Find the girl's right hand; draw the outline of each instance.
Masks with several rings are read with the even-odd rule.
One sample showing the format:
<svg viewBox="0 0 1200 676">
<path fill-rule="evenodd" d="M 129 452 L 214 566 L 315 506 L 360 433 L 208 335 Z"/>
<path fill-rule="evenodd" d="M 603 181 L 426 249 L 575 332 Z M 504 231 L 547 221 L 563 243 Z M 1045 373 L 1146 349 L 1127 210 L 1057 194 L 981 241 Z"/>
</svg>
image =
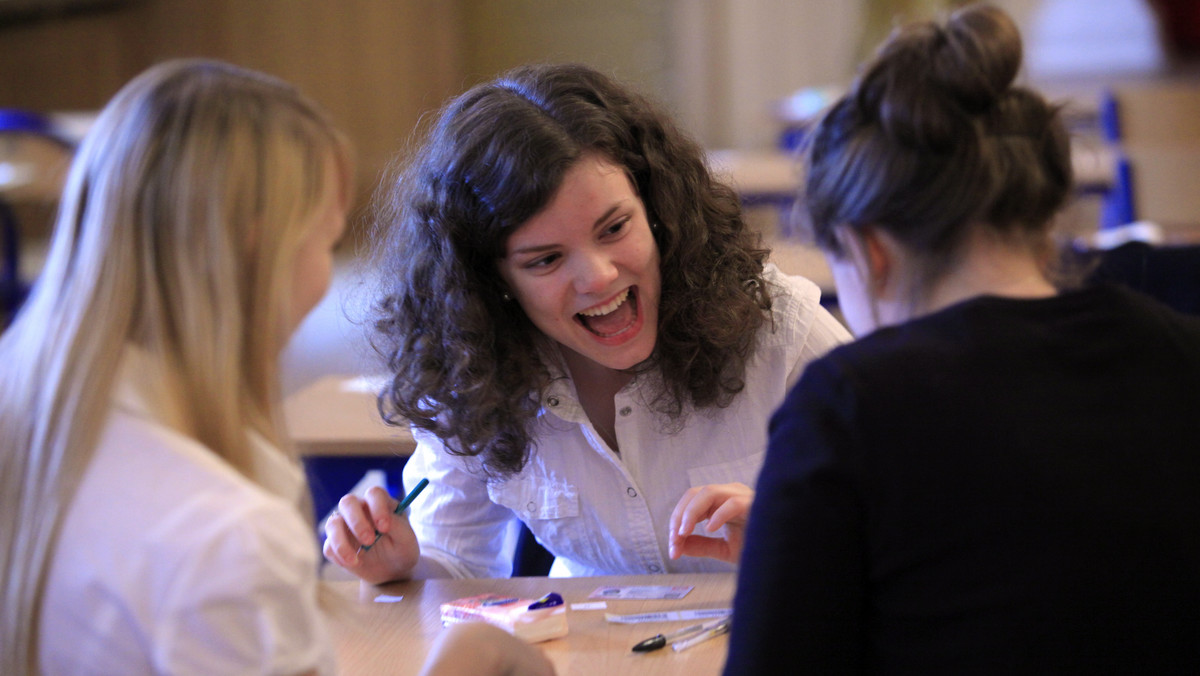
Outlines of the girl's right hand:
<svg viewBox="0 0 1200 676">
<path fill-rule="evenodd" d="M 368 490 L 364 499 L 351 495 L 342 496 L 336 511 L 326 522 L 323 552 L 326 558 L 369 583 L 376 584 L 409 578 L 420 559 L 420 546 L 405 515 L 393 513 L 397 503 L 382 487 L 375 486 Z M 369 550 L 362 550 L 363 544 L 370 545 Z"/>
</svg>

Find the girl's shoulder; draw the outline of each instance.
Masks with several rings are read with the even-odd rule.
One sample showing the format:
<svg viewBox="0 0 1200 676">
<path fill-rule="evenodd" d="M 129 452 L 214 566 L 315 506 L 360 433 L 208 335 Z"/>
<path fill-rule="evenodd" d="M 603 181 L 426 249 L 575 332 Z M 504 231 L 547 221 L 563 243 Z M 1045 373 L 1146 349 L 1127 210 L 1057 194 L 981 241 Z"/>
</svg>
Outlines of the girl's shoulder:
<svg viewBox="0 0 1200 676">
<path fill-rule="evenodd" d="M 821 290 L 814 282 L 802 276 L 786 274 L 771 262 L 764 269 L 763 277 L 766 283 L 771 301 L 771 321 L 764 323 L 760 339 L 760 345 L 802 345 L 809 337 L 815 324 L 822 322 L 836 321 L 821 304 Z"/>
</svg>

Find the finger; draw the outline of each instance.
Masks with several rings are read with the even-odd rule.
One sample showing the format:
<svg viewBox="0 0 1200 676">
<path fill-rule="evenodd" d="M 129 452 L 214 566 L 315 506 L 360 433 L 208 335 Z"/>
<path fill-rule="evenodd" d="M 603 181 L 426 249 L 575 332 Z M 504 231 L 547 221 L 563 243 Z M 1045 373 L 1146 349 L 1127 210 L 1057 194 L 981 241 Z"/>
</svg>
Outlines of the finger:
<svg viewBox="0 0 1200 676">
<path fill-rule="evenodd" d="M 730 549 L 725 539 L 692 535 L 682 539 L 677 551 L 682 556 L 711 558 L 728 561 Z"/>
<path fill-rule="evenodd" d="M 358 554 L 359 542 L 355 540 L 340 515 L 334 514 L 326 522 L 326 539 L 322 549 L 326 558 L 345 568 L 352 568 L 358 565 Z"/>
<path fill-rule="evenodd" d="M 365 497 L 370 516 L 373 520 L 373 530 L 383 534 L 389 531 L 392 515 L 398 502 L 390 496 L 385 489 L 379 486 L 373 486 L 366 492 Z"/>
<path fill-rule="evenodd" d="M 678 532 L 679 536 L 683 537 L 689 535 L 695 528 L 697 524 L 709 518 L 715 506 L 725 499 L 715 486 L 707 485 L 696 489 L 696 493 L 688 505 L 684 508 Z"/>
<path fill-rule="evenodd" d="M 744 522 L 748 514 L 752 501 L 748 496 L 730 496 L 708 516 L 708 522 L 706 528 L 707 532 L 714 532 L 728 523 Z"/>
<path fill-rule="evenodd" d="M 699 489 L 694 487 L 687 490 L 679 500 L 673 510 L 669 522 L 670 534 L 673 537 L 681 531 L 684 515 L 688 507 Z"/>
<path fill-rule="evenodd" d="M 377 529 L 369 511 L 369 505 L 355 495 L 349 494 L 343 496 L 338 503 L 337 514 L 343 519 L 351 538 L 356 541 L 356 545 L 369 544 L 374 542 Z"/>
</svg>

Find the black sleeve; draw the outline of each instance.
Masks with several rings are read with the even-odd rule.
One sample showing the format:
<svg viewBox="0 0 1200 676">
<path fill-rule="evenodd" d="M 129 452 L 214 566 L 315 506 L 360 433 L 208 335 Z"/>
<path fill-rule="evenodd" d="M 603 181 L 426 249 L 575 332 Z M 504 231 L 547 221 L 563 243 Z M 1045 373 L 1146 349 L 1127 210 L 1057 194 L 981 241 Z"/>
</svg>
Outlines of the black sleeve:
<svg viewBox="0 0 1200 676">
<path fill-rule="evenodd" d="M 860 672 L 864 666 L 865 540 L 853 427 L 854 403 L 846 378 L 840 376 L 835 362 L 828 358 L 812 363 L 771 420 L 768 453 L 757 484 L 740 565 L 726 675 L 786 673 L 842 674 Z"/>
</svg>

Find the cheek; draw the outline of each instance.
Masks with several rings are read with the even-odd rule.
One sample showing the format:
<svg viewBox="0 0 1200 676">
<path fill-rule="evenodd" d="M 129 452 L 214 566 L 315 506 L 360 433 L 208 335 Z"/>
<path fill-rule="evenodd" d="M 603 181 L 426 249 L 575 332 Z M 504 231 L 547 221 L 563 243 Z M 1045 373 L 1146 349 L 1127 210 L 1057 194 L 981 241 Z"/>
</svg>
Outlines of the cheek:
<svg viewBox="0 0 1200 676">
<path fill-rule="evenodd" d="M 546 278 L 526 279 L 512 287 L 515 296 L 525 314 L 543 331 L 562 321 L 567 303 L 564 294 L 564 286 L 552 276 Z"/>
<path fill-rule="evenodd" d="M 328 291 L 332 277 L 333 260 L 331 254 L 309 251 L 303 251 L 298 259 L 295 270 L 293 288 L 292 324 L 296 326 L 314 309 Z"/>
</svg>

